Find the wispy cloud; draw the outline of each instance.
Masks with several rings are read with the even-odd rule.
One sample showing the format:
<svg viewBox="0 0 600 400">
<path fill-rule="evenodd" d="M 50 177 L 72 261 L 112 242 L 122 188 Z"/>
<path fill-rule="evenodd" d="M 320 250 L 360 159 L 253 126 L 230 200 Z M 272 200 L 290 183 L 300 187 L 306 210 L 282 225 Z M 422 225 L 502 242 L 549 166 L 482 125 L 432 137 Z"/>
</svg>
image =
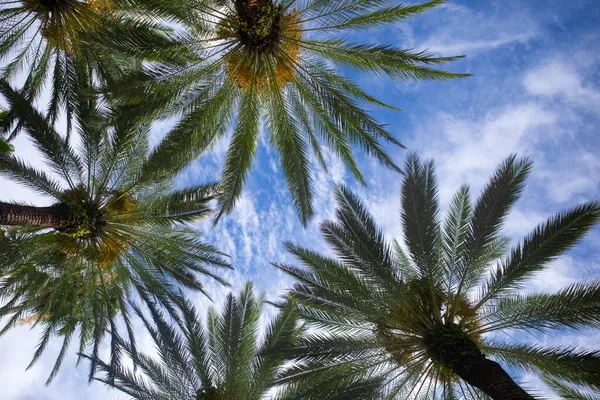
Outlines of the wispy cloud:
<svg viewBox="0 0 600 400">
<path fill-rule="evenodd" d="M 417 48 L 425 48 L 443 54 L 467 54 L 471 56 L 476 53 L 492 51 L 506 45 L 518 43 L 523 44 L 528 42 L 540 34 L 540 27 L 535 19 L 521 9 L 510 10 L 510 6 L 501 10 L 495 10 L 489 7 L 484 11 L 448 2 L 436 11 L 437 19 L 432 19 L 430 23 L 436 25 L 433 33 L 418 41 Z"/>
<path fill-rule="evenodd" d="M 594 111 L 600 113 L 600 88 L 596 87 L 591 82 L 585 82 L 582 76 L 577 70 L 577 66 L 565 62 L 560 59 L 553 59 L 539 65 L 526 73 L 523 79 L 523 84 L 527 91 L 534 96 L 551 97 L 577 105 Z"/>
</svg>

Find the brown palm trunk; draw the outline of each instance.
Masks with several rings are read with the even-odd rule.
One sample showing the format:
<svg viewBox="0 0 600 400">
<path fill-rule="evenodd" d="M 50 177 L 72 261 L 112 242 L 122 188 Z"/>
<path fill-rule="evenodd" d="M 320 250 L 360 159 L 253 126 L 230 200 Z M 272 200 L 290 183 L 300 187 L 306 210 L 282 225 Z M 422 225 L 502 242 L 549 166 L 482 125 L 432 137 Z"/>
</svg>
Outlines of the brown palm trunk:
<svg viewBox="0 0 600 400">
<path fill-rule="evenodd" d="M 0 202 L 0 225 L 23 226 L 32 226 L 59 229 L 65 229 L 70 227 L 72 223 L 69 217 L 67 205 L 59 204 L 47 207 L 38 207 L 14 204 L 10 203 Z"/>
<path fill-rule="evenodd" d="M 495 400 L 534 400 L 534 398 L 522 389 L 506 372 L 497 362 L 487 359 L 473 340 L 458 325 L 452 324 L 437 329 L 425 337 L 425 343 L 432 358 L 444 364 L 463 380 L 469 384 L 479 389 Z"/>
<path fill-rule="evenodd" d="M 487 359 L 480 351 L 479 354 L 467 354 L 458 362 L 453 365 L 452 369 L 459 377 L 471 385 L 478 388 L 495 400 L 533 400 L 534 398 L 522 389 L 506 372 L 497 362 Z"/>
</svg>

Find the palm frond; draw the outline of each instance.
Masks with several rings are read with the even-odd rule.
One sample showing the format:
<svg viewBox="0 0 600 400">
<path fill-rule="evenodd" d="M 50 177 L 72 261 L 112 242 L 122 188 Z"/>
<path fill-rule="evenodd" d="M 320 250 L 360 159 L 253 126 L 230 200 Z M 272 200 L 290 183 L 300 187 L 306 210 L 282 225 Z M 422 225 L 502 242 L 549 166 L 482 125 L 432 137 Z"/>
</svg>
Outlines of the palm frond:
<svg viewBox="0 0 600 400">
<path fill-rule="evenodd" d="M 494 174 L 491 179 L 478 198 L 474 206 L 467 236 L 465 240 L 465 256 L 464 261 L 461 265 L 457 265 L 457 296 L 468 292 L 478 281 L 491 261 L 494 261 L 495 252 L 491 250 L 498 245 L 497 240 L 500 239 L 499 232 L 508 213 L 522 192 L 524 184 L 532 165 L 528 159 L 517 159 L 514 154 L 504 161 Z"/>
<path fill-rule="evenodd" d="M 600 281 L 585 283 L 576 283 L 556 293 L 550 294 L 508 295 L 501 299 L 486 312 L 484 319 L 485 323 L 481 329 L 487 331 L 509 328 L 546 331 L 552 329 L 574 328 L 579 329 L 589 327 L 596 328 L 600 327 Z"/>
<path fill-rule="evenodd" d="M 570 347 L 546 347 L 531 345 L 510 344 L 498 342 L 493 342 L 489 344 L 484 344 L 482 348 L 486 353 L 506 363 L 512 367 L 523 372 L 542 373 L 555 379 L 564 379 L 575 384 L 589 385 L 597 390 L 600 386 L 600 378 L 599 372 L 600 355 L 598 351 L 592 351 Z"/>
<path fill-rule="evenodd" d="M 455 283 L 455 269 L 457 265 L 464 261 L 465 241 L 468 232 L 470 219 L 472 210 L 468 186 L 464 185 L 457 191 L 450 204 L 448 214 L 445 220 L 442 232 L 443 238 L 442 242 L 443 250 L 443 258 L 446 284 L 450 290 Z"/>
<path fill-rule="evenodd" d="M 417 155 L 408 155 L 405 165 L 405 172 L 406 176 L 403 183 L 401 197 L 402 201 L 401 212 L 401 219 L 403 227 L 404 238 L 412 260 L 420 272 L 421 278 L 434 279 L 439 276 L 439 256 L 441 242 L 439 220 L 438 222 L 439 207 L 437 195 L 437 182 L 433 162 L 422 162 Z"/>
<path fill-rule="evenodd" d="M 567 384 L 564 382 L 548 377 L 544 377 L 544 382 L 548 385 L 562 398 L 568 400 L 596 400 L 600 399 L 597 395 L 593 395 L 591 391 L 585 392 L 585 388 L 576 387 L 572 385 Z"/>
<path fill-rule="evenodd" d="M 28 131 L 36 146 L 53 169 L 63 177 L 73 186 L 73 182 L 82 176 L 82 167 L 77 156 L 52 127 L 48 125 L 44 117 L 36 110 L 32 106 L 21 94 L 12 89 L 8 83 L 4 80 L 0 78 L 0 93 L 2 93 L 9 104 L 11 109 L 24 123 Z"/>
<path fill-rule="evenodd" d="M 312 203 L 313 195 L 312 174 L 307 153 L 307 145 L 301 134 L 298 122 L 291 114 L 291 107 L 282 94 L 281 88 L 275 81 L 267 101 L 267 130 L 271 142 L 277 150 L 290 193 L 296 209 L 303 225 L 306 225 L 313 215 Z"/>
<path fill-rule="evenodd" d="M 50 177 L 45 172 L 37 170 L 20 159 L 11 155 L 0 155 L 0 174 L 18 182 L 24 186 L 29 188 L 41 194 L 49 195 L 55 198 L 60 198 L 60 194 L 62 190 L 61 184 Z"/>
<path fill-rule="evenodd" d="M 485 284 L 478 304 L 480 305 L 499 296 L 511 289 L 520 288 L 524 280 L 531 277 L 535 273 L 543 270 L 550 261 L 556 258 L 573 246 L 585 235 L 600 218 L 600 202 L 591 202 L 577 207 L 564 213 L 560 213 L 550 219 L 545 223 L 535 228 L 533 232 L 512 250 L 508 258 L 500 263 Z"/>
<path fill-rule="evenodd" d="M 236 201 L 241 195 L 244 182 L 256 150 L 258 132 L 259 134 L 260 114 L 259 101 L 258 94 L 254 88 L 244 94 L 240 101 L 240 112 L 238 116 L 238 121 L 235 128 L 232 141 L 227 153 L 226 160 L 220 182 L 220 189 L 223 193 L 218 200 L 218 209 L 217 220 L 223 215 L 232 211 Z"/>
<path fill-rule="evenodd" d="M 327 41 L 321 40 L 303 40 L 299 45 L 305 50 L 322 56 L 330 60 L 337 65 L 345 67 L 350 67 L 362 72 L 371 73 L 377 76 L 386 75 L 393 79 L 418 80 L 444 80 L 468 77 L 472 75 L 448 72 L 428 66 L 459 60 L 462 56 L 448 57 L 435 57 L 427 52 L 418 52 L 401 49 L 388 45 L 379 45 L 350 43 L 340 39 Z"/>
</svg>

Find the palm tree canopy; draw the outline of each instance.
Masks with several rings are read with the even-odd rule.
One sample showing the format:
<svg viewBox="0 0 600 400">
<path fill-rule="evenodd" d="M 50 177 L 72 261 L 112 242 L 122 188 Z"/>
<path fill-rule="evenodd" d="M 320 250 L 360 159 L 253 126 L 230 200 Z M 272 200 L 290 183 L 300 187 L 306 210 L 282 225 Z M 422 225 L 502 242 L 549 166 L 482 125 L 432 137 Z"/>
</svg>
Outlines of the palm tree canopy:
<svg viewBox="0 0 600 400">
<path fill-rule="evenodd" d="M 101 107 L 92 97 L 79 101 L 73 123 L 77 128 L 80 141 L 77 149 L 70 145 L 27 100 L 1 79 L 0 90 L 44 159 L 47 168 L 39 170 L 12 154 L 0 154 L 0 174 L 42 195 L 52 197 L 56 203 L 49 207 L 36 207 L 20 204 L 0 202 L 0 216 L 14 226 L 7 228 L 0 251 L 6 260 L 1 266 L 0 290 L 4 303 L 0 310 L 0 316 L 11 316 L 1 332 L 5 332 L 20 321 L 28 320 L 44 327 L 44 333 L 32 361 L 32 365 L 43 351 L 51 335 L 55 333 L 64 337 L 63 346 L 50 379 L 56 374 L 72 337 L 78 327 L 80 334 L 80 353 L 90 343 L 95 354 L 106 331 L 110 331 L 114 344 L 118 337 L 115 318 L 122 315 L 129 337 L 133 340 L 128 303 L 135 292 L 144 299 L 152 298 L 172 309 L 173 296 L 178 296 L 180 287 L 205 292 L 198 276 L 206 276 L 225 284 L 213 267 L 230 267 L 223 255 L 210 245 L 200 240 L 198 232 L 186 225 L 210 213 L 209 203 L 218 193 L 216 184 L 212 183 L 176 189 L 169 182 L 147 179 L 151 172 L 147 164 L 149 128 L 133 124 L 127 119 L 118 117 L 118 112 Z M 56 214 L 56 224 L 34 217 L 47 215 L 47 208 Z M 24 208 L 28 213 L 19 215 Z"/>
<path fill-rule="evenodd" d="M 401 144 L 363 108 L 363 104 L 389 107 L 337 72 L 332 65 L 395 79 L 449 79 L 467 76 L 438 69 L 438 65 L 455 60 L 460 57 L 436 57 L 428 53 L 403 49 L 389 45 L 375 45 L 352 41 L 343 35 L 396 23 L 442 3 L 438 0 L 415 5 L 393 5 L 391 1 L 338 0 L 334 1 L 218 0 L 186 0 L 167 6 L 158 1 L 151 2 L 153 6 L 170 15 L 182 26 L 181 36 L 195 58 L 184 66 L 154 65 L 127 77 L 126 81 L 108 86 L 106 90 L 129 104 L 138 104 L 151 116 L 181 116 L 178 125 L 153 152 L 150 160 L 169 173 L 183 168 L 200 153 L 209 148 L 233 126 L 233 135 L 222 172 L 221 188 L 224 192 L 219 198 L 219 216 L 231 211 L 240 195 L 256 152 L 260 130 L 264 127 L 270 142 L 277 152 L 294 205 L 302 222 L 306 224 L 313 214 L 313 186 L 310 156 L 311 149 L 319 164 L 326 169 L 321 144 L 325 142 L 362 184 L 366 183 L 354 159 L 353 146 L 357 146 L 384 165 L 399 171 L 386 152 L 384 143 Z"/>
<path fill-rule="evenodd" d="M 293 304 L 287 304 L 269 324 L 263 337 L 260 337 L 260 325 L 263 303 L 262 295 L 256 295 L 252 285 L 247 283 L 238 296 L 228 295 L 220 312 L 213 308 L 209 309 L 205 323 L 200 319 L 192 305 L 186 300 L 180 300 L 181 317 L 177 319 L 178 325 L 170 325 L 162 313 L 151 304 L 149 309 L 152 319 L 147 318 L 138 308 L 138 313 L 143 320 L 158 350 L 159 361 L 141 354 L 137 355 L 139 369 L 149 380 L 121 366 L 114 367 L 97 359 L 98 368 L 105 373 L 105 377 L 97 379 L 124 392 L 136 399 L 257 400 L 269 397 L 278 378 L 290 360 L 286 356 L 303 331 Z M 365 393 L 365 388 L 356 389 L 356 382 L 346 381 L 332 391 L 328 388 L 328 382 L 322 381 L 303 387 L 289 387 L 275 396 L 280 400 L 330 398 L 342 398 L 352 392 Z M 126 353 L 132 356 L 132 349 L 128 343 L 120 342 Z M 326 397 L 329 392 L 333 397 Z"/>
<path fill-rule="evenodd" d="M 55 123 L 62 109 L 69 117 L 75 112 L 76 92 L 81 86 L 111 82 L 137 66 L 142 61 L 147 62 L 158 61 L 178 64 L 187 59 L 185 48 L 178 44 L 178 40 L 167 27 L 156 18 L 135 11 L 140 8 L 129 0 L 3 0 L 0 4 L 0 58 L 6 61 L 0 71 L 0 77 L 10 80 L 17 77 L 25 70 L 24 82 L 20 91 L 29 101 L 38 99 L 45 85 L 50 84 L 50 99 L 47 105 L 47 118 Z M 0 126 L 7 131 L 11 140 L 23 126 L 14 124 L 16 116 L 10 113 L 0 120 Z"/>
<path fill-rule="evenodd" d="M 531 166 L 530 161 L 511 156 L 499 167 L 474 203 L 470 199 L 469 186 L 461 187 L 451 202 L 445 219 L 441 221 L 434 164 L 411 154 L 405 164 L 406 175 L 402 184 L 400 213 L 404 244 L 388 241 L 360 200 L 345 187 L 336 187 L 337 220 L 322 222 L 321 231 L 337 258 L 330 258 L 292 244 L 287 247 L 307 269 L 281 263 L 278 267 L 299 280 L 288 296 L 298 302 L 301 315 L 315 326 L 314 334 L 297 348 L 300 361 L 328 360 L 332 366 L 360 361 L 365 367 L 380 372 L 385 382 L 383 398 L 486 398 L 482 389 L 465 383 L 463 377 L 473 377 L 478 371 L 463 362 L 469 355 L 503 373 L 502 365 L 517 371 L 535 374 L 567 390 L 600 391 L 600 349 L 585 349 L 572 346 L 547 347 L 536 343 L 512 342 L 493 334 L 506 331 L 551 333 L 561 329 L 600 328 L 600 281 L 579 282 L 553 294 L 520 292 L 527 281 L 546 268 L 550 262 L 576 244 L 600 217 L 600 202 L 591 202 L 557 214 L 542 224 L 506 254 L 509 241 L 500 234 L 505 218 L 520 195 Z M 532 398 L 517 386 L 521 398 Z M 316 373 L 308 368 L 302 372 L 307 376 Z"/>
</svg>

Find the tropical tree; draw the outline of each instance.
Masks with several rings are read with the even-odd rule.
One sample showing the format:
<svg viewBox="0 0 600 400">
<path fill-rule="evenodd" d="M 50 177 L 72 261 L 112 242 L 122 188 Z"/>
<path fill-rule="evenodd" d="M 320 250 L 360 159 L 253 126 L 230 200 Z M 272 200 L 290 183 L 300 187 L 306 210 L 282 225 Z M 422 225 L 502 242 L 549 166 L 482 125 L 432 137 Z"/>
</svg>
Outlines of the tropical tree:
<svg viewBox="0 0 600 400">
<path fill-rule="evenodd" d="M 338 205 L 336 220 L 322 222 L 321 231 L 337 258 L 331 258 L 292 244 L 286 246 L 308 269 L 280 263 L 279 268 L 299 280 L 288 296 L 296 301 L 303 318 L 314 323 L 313 335 L 298 347 L 298 359 L 305 362 L 328 359 L 332 366 L 360 360 L 383 374 L 385 381 L 385 398 L 456 398 L 533 399 L 513 379 L 509 372 L 529 372 L 573 388 L 600 390 L 600 350 L 566 346 L 547 346 L 537 343 L 510 340 L 500 332 L 557 333 L 560 329 L 600 328 L 600 280 L 575 283 L 553 294 L 521 292 L 527 282 L 580 240 L 600 218 L 600 202 L 590 202 L 555 215 L 539 226 L 504 257 L 509 241 L 500 233 L 504 220 L 521 193 L 531 166 L 530 161 L 511 156 L 498 168 L 475 202 L 471 203 L 469 186 L 462 186 L 450 203 L 447 217 L 441 223 L 437 181 L 433 161 L 422 162 L 417 155 L 410 155 L 405 164 L 406 175 L 402 185 L 400 214 L 404 244 L 390 243 L 360 200 L 345 187 L 337 187 L 335 194 Z M 303 373 L 308 376 L 315 373 L 306 367 Z"/>
<path fill-rule="evenodd" d="M 95 355 L 106 332 L 110 332 L 114 349 L 119 337 L 116 327 L 117 317 L 122 316 L 129 337 L 133 339 L 128 302 L 136 293 L 143 299 L 154 299 L 173 311 L 172 301 L 182 287 L 205 292 L 198 275 L 205 275 L 225 284 L 212 267 L 229 267 L 222 254 L 200 239 L 198 233 L 187 224 L 209 214 L 209 202 L 218 194 L 215 182 L 176 189 L 168 182 L 149 179 L 152 171 L 147 162 L 149 130 L 147 126 L 131 125 L 131 120 L 101 106 L 92 97 L 78 102 L 74 124 L 78 128 L 79 145 L 76 151 L 25 98 L 0 79 L 0 89 L 45 162 L 45 170 L 39 170 L 13 154 L 0 154 L 0 174 L 23 185 L 38 194 L 51 197 L 55 203 L 43 207 L 0 201 L 0 223 L 3 233 L 0 249 L 0 291 L 3 301 L 0 317 L 10 317 L 0 333 L 4 333 L 20 321 L 31 321 L 44 328 L 31 365 L 40 357 L 53 333 L 64 336 L 63 345 L 49 380 L 54 377 L 63 359 L 70 341 L 78 328 L 80 353 L 91 343 Z M 114 350 L 112 362 L 117 362 L 119 353 Z"/>
<path fill-rule="evenodd" d="M 6 61 L 0 71 L 0 77 L 7 79 L 17 78 L 23 70 L 27 71 L 21 91 L 28 100 L 38 99 L 45 84 L 50 84 L 50 99 L 47 105 L 47 118 L 54 123 L 63 109 L 69 117 L 76 111 L 77 91 L 84 85 L 90 86 L 94 83 L 107 83 L 121 76 L 126 71 L 133 69 L 142 61 L 156 61 L 176 63 L 186 59 L 185 48 L 178 44 L 178 40 L 160 21 L 157 14 L 145 15 L 135 11 L 138 7 L 130 0 L 1 0 L 0 5 L 0 58 Z M 6 132 L 11 128 L 9 139 L 15 136 L 22 126 L 13 126 L 16 116 L 10 113 L 0 120 L 0 125 Z M 67 135 L 72 127 L 67 126 Z"/>
<path fill-rule="evenodd" d="M 363 32 L 396 23 L 440 4 L 444 0 L 435 0 L 415 5 L 393 5 L 391 1 L 360 0 L 310 1 L 246 0 L 183 0 L 164 7 L 159 1 L 148 2 L 178 21 L 183 30 L 180 35 L 195 58 L 184 66 L 152 65 L 105 90 L 129 104 L 137 104 L 151 116 L 180 116 L 179 123 L 153 152 L 150 161 L 169 172 L 178 171 L 221 138 L 233 124 L 233 137 L 228 149 L 220 187 L 223 192 L 218 201 L 219 217 L 231 211 L 240 195 L 255 155 L 263 122 L 271 144 L 275 147 L 295 207 L 302 222 L 306 224 L 313 214 L 313 185 L 309 153 L 311 149 L 321 167 L 326 168 L 321 144 L 326 143 L 361 183 L 366 184 L 354 158 L 353 145 L 357 146 L 384 165 L 399 171 L 384 149 L 384 143 L 401 144 L 363 108 L 363 104 L 390 107 L 368 94 L 355 83 L 335 70 L 333 66 L 348 67 L 375 77 L 386 76 L 396 79 L 449 79 L 466 76 L 437 69 L 437 65 L 455 60 L 461 57 L 436 57 L 426 52 L 409 50 L 390 45 L 379 45 L 356 42 L 340 35 L 355 32 Z"/>
<path fill-rule="evenodd" d="M 136 311 L 143 321 L 158 351 L 159 361 L 142 354 L 137 355 L 139 371 L 148 378 L 149 382 L 138 373 L 119 366 L 115 367 L 100 360 L 94 360 L 106 377 L 96 379 L 120 390 L 136 399 L 140 399 L 259 400 L 273 392 L 274 384 L 289 360 L 286 356 L 303 331 L 293 305 L 288 303 L 268 326 L 264 337 L 260 338 L 263 297 L 256 294 L 252 284 L 247 283 L 237 297 L 229 294 L 220 313 L 211 307 L 204 324 L 189 301 L 181 299 L 179 304 L 182 313 L 176 325 L 171 325 L 159 309 L 150 304 L 151 319 L 146 317 L 138 307 Z M 337 383 L 332 391 L 330 382 L 324 381 L 301 387 L 293 386 L 274 396 L 278 399 L 306 399 L 329 398 L 347 399 L 349 394 L 354 398 L 372 398 L 364 396 L 376 389 L 376 385 L 359 385 L 353 381 L 346 380 Z M 123 340 L 120 344 L 128 355 L 133 355 L 133 349 Z"/>
</svg>

